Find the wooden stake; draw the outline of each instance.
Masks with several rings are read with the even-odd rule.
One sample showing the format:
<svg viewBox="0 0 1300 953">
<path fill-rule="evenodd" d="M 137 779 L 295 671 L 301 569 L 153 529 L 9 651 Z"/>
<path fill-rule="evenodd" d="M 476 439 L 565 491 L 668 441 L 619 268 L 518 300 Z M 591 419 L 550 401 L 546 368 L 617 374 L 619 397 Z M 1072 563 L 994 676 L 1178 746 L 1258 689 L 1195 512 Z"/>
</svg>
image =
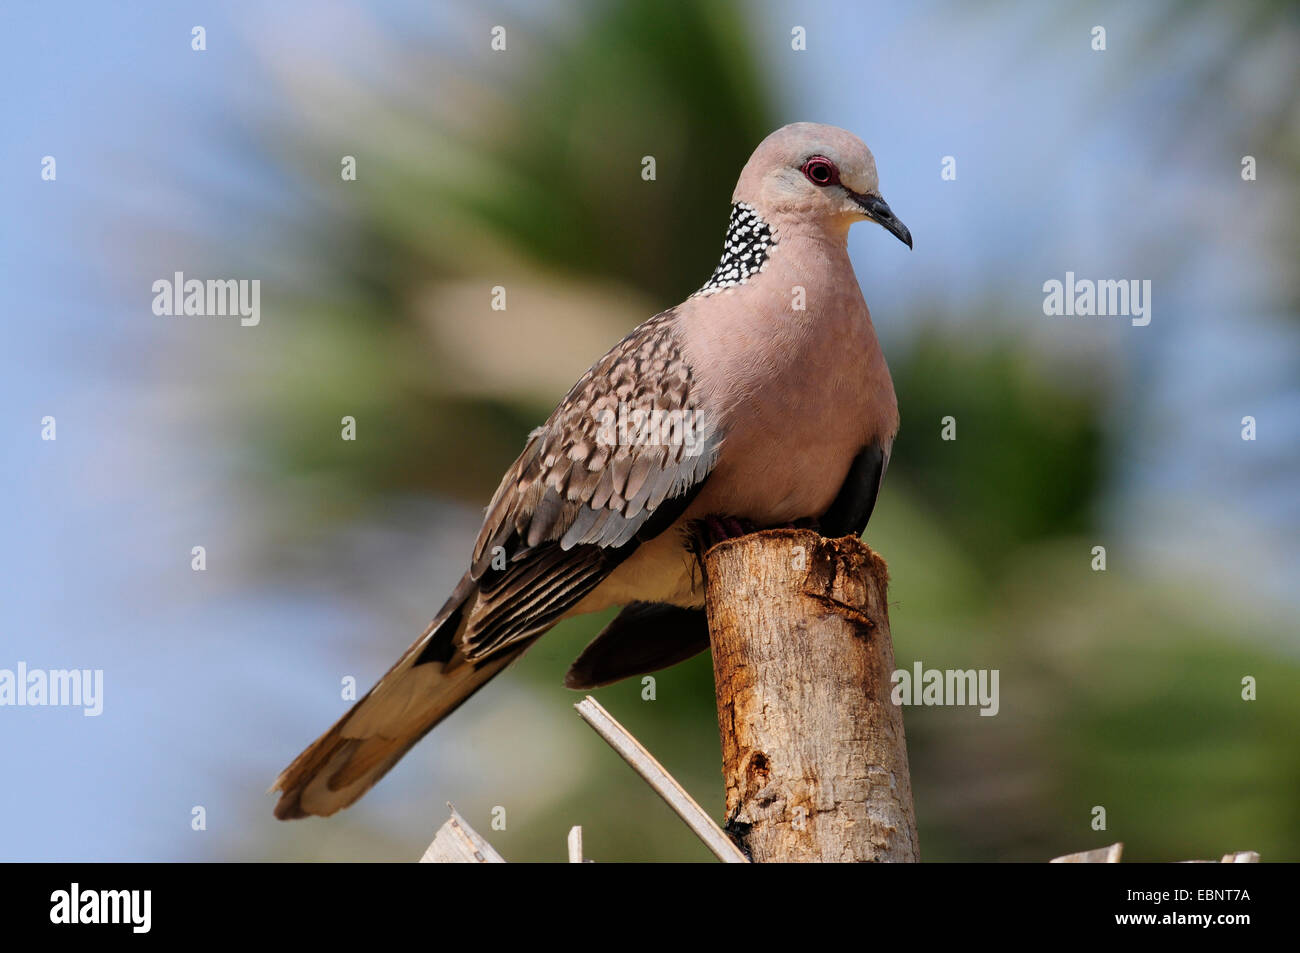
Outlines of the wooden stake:
<svg viewBox="0 0 1300 953">
<path fill-rule="evenodd" d="M 755 861 L 918 861 L 919 853 L 901 709 L 890 701 L 894 660 L 886 601 L 888 572 L 884 561 L 857 538 L 829 540 L 807 530 L 770 530 L 726 541 L 708 550 L 703 559 L 723 754 L 727 827 Z"/>
</svg>

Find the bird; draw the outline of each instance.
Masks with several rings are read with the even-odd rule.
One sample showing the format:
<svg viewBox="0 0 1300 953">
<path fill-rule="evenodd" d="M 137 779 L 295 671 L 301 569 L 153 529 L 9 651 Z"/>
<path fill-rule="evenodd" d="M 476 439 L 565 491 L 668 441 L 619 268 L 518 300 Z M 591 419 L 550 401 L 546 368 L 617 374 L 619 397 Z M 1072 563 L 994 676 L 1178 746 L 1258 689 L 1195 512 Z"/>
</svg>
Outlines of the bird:
<svg viewBox="0 0 1300 953">
<path fill-rule="evenodd" d="M 877 223 L 912 249 L 912 236 L 880 194 L 875 158 L 858 136 L 835 126 L 802 122 L 781 127 L 762 140 L 738 176 L 720 260 L 705 283 L 687 299 L 640 324 L 590 367 L 541 426 L 532 431 L 489 503 L 465 573 L 428 627 L 366 695 L 282 771 L 268 793 L 280 792 L 274 814 L 283 819 L 330 815 L 358 800 L 430 730 L 564 618 L 623 607 L 569 668 L 564 685 L 583 690 L 670 666 L 710 647 L 698 557 L 701 537 L 714 542 L 762 528 L 801 525 L 831 537 L 863 534 L 880 490 L 900 420 L 894 386 L 846 247 L 849 227 L 860 220 Z"/>
</svg>

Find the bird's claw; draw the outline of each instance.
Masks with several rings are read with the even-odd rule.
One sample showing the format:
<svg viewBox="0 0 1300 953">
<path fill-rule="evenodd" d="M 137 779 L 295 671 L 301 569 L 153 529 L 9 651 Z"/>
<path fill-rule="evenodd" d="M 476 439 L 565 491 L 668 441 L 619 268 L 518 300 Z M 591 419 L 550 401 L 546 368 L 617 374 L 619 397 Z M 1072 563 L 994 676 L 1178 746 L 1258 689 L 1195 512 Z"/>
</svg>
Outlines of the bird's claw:
<svg viewBox="0 0 1300 953">
<path fill-rule="evenodd" d="M 731 516 L 708 515 L 699 521 L 697 532 L 703 552 L 724 541 L 751 534 L 758 531 L 759 527 L 750 520 Z"/>
</svg>

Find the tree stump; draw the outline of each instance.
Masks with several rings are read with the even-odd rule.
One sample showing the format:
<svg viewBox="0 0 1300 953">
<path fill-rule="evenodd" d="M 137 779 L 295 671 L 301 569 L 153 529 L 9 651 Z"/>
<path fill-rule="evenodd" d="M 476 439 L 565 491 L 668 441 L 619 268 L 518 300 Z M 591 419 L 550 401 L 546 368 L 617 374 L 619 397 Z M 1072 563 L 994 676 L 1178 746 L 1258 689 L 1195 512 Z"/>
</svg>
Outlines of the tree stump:
<svg viewBox="0 0 1300 953">
<path fill-rule="evenodd" d="M 726 829 L 753 861 L 915 862 L 919 853 L 901 709 L 890 701 L 895 666 L 886 601 L 888 574 L 884 560 L 854 536 L 830 541 L 808 530 L 771 530 L 720 542 L 703 556 L 726 790 Z"/>
</svg>

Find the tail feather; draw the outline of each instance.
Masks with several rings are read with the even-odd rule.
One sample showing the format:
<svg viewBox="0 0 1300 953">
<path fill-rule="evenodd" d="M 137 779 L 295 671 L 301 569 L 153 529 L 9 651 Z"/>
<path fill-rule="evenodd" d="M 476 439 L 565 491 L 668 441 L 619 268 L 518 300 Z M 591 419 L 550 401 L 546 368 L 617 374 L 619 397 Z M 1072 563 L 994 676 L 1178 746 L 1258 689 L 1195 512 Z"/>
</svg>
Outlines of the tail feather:
<svg viewBox="0 0 1300 953">
<path fill-rule="evenodd" d="M 466 575 L 441 612 L 384 677 L 333 726 L 306 749 L 278 777 L 270 790 L 282 792 L 274 813 L 281 820 L 313 815 L 328 816 L 355 802 L 395 765 L 417 741 L 526 649 L 532 640 L 486 659 L 470 661 L 458 650 L 459 637 L 466 623 L 464 608 L 475 592 L 473 581 Z"/>
</svg>

